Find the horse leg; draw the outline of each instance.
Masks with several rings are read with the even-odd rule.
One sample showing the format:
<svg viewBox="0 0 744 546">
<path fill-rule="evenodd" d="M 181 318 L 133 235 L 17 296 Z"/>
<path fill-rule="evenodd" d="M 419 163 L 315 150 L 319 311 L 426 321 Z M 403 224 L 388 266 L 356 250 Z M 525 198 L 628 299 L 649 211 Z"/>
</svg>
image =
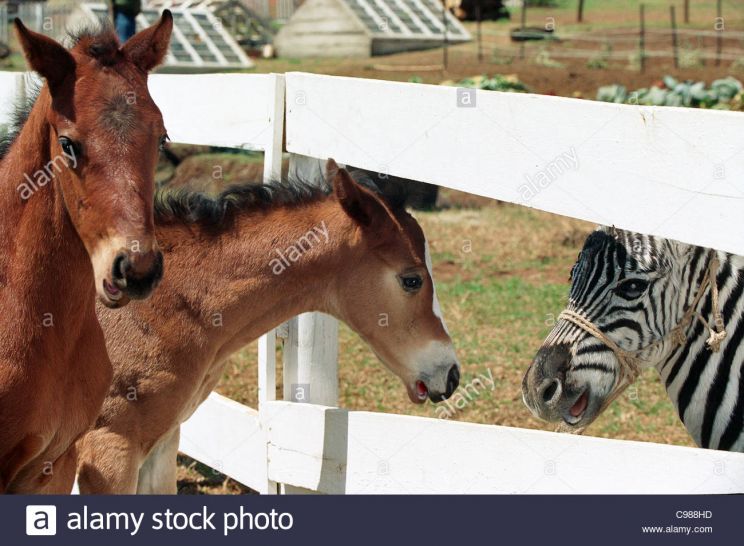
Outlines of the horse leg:
<svg viewBox="0 0 744 546">
<path fill-rule="evenodd" d="M 171 432 L 167 434 L 154 446 L 142 465 L 140 469 L 137 490 L 137 494 L 177 494 L 177 456 L 180 437 L 180 426 L 176 426 Z"/>
<path fill-rule="evenodd" d="M 137 487 L 138 471 L 141 459 L 139 449 L 135 447 L 134 442 L 119 434 L 102 429 L 96 429 L 87 433 L 78 444 L 80 455 L 78 463 L 78 485 L 80 494 L 136 494 Z"/>
</svg>

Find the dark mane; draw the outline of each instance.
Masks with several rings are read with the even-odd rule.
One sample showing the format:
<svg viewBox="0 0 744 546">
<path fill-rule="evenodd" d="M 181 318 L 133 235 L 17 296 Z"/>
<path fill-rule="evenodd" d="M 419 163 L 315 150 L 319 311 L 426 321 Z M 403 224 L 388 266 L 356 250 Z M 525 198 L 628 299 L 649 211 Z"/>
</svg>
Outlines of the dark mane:
<svg viewBox="0 0 744 546">
<path fill-rule="evenodd" d="M 669 267 L 668 241 L 664 239 L 645 236 L 639 233 L 608 226 L 603 226 L 591 233 L 587 238 L 577 259 L 577 263 L 583 259 L 592 260 L 599 254 L 608 251 L 612 254 L 616 264 L 621 269 L 628 269 L 648 272 L 664 270 Z"/>
<path fill-rule="evenodd" d="M 329 194 L 329 187 L 321 187 L 300 181 L 281 182 L 276 181 L 268 184 L 251 183 L 232 186 L 213 197 L 201 192 L 195 192 L 184 189 L 171 190 L 167 189 L 159 190 L 155 196 L 154 215 L 157 223 L 173 223 L 196 224 L 202 227 L 218 230 L 226 229 L 231 224 L 238 212 L 249 209 L 256 210 L 264 210 L 275 207 L 288 206 L 296 206 L 317 201 Z"/>
<path fill-rule="evenodd" d="M 230 187 L 214 197 L 201 192 L 195 192 L 184 189 L 171 190 L 163 189 L 157 192 L 155 198 L 154 212 L 156 223 L 173 223 L 194 224 L 213 231 L 224 231 L 230 228 L 238 213 L 250 210 L 260 211 L 281 207 L 295 207 L 316 202 L 328 196 L 333 190 L 326 181 L 321 186 L 301 180 L 273 181 L 267 184 L 249 183 Z M 404 199 L 396 193 L 382 195 L 375 184 L 364 176 L 355 177 L 357 182 L 379 195 L 394 213 L 404 208 Z"/>
</svg>

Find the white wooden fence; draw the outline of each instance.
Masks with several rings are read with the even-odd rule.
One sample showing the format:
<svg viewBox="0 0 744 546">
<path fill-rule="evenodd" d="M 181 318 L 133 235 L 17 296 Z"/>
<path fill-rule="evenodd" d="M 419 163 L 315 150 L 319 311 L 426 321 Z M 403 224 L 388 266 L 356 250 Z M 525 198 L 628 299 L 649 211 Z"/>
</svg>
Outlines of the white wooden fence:
<svg viewBox="0 0 744 546">
<path fill-rule="evenodd" d="M 738 113 L 617 105 L 554 97 L 479 91 L 474 96 L 455 88 L 292 73 L 281 75 L 152 76 L 150 87 L 173 141 L 265 150 L 265 177 L 279 174 L 285 123 L 287 152 L 321 159 L 330 158 L 365 169 L 416 179 L 573 217 L 744 254 L 744 115 Z M 285 398 L 289 398 L 288 382 L 310 383 L 310 404 L 276 400 L 275 333 L 266 334 L 259 342 L 259 410 L 248 408 L 214 393 L 182 428 L 181 451 L 261 492 L 386 493 L 744 493 L 744 454 L 570 435 L 337 408 L 336 331 L 332 319 L 307 314 L 291 321 L 284 365 Z M 12 76 L 0 73 L 1 99 L 18 86 Z"/>
</svg>

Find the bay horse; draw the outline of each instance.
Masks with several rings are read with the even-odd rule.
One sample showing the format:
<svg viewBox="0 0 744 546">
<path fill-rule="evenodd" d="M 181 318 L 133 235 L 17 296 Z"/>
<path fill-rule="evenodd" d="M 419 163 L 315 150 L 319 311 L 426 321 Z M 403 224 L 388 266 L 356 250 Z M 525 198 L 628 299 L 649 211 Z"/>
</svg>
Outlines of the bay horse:
<svg viewBox="0 0 744 546">
<path fill-rule="evenodd" d="M 432 278 L 428 246 L 422 229 L 400 203 L 385 199 L 359 183 L 331 160 L 326 167 L 333 191 L 326 191 L 303 184 L 248 185 L 227 190 L 215 199 L 192 193 L 178 193 L 156 198 L 156 232 L 170 269 L 154 297 L 113 313 L 99 305 L 98 312 L 114 368 L 114 381 L 95 428 L 81 440 L 78 481 L 81 493 L 175 493 L 179 429 L 216 386 L 230 355 L 275 326 L 304 311 L 322 311 L 343 320 L 370 345 L 379 358 L 402 380 L 413 403 L 446 400 L 459 383 L 459 364 L 441 314 Z"/>
<path fill-rule="evenodd" d="M 106 28 L 80 33 L 70 51 L 46 36 L 32 32 L 16 19 L 16 32 L 29 65 L 46 80 L 33 105 L 5 143 L 5 154 L 0 165 L 0 492 L 33 493 L 69 492 L 75 477 L 75 442 L 94 422 L 110 383 L 112 371 L 95 311 L 96 296 L 107 307 L 121 307 L 130 300 L 147 297 L 162 275 L 162 254 L 155 243 L 153 211 L 154 171 L 160 147 L 166 136 L 161 114 L 147 91 L 147 73 L 167 55 L 173 17 L 166 11 L 158 22 L 120 46 L 114 33 Z"/>
</svg>

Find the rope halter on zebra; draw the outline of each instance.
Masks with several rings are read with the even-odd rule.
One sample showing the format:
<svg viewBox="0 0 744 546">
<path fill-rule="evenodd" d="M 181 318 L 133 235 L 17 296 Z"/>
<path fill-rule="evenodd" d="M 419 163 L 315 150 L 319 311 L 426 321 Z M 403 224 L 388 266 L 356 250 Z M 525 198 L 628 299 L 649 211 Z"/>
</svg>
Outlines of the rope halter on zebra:
<svg viewBox="0 0 744 546">
<path fill-rule="evenodd" d="M 718 352 L 726 334 L 724 320 L 718 304 L 719 296 L 717 281 L 719 261 L 715 251 L 711 250 L 707 270 L 694 299 L 679 322 L 664 336 L 648 345 L 635 351 L 625 351 L 602 332 L 583 312 L 566 309 L 557 317 L 571 322 L 600 341 L 615 354 L 619 364 L 619 370 L 612 390 L 604 402 L 598 414 L 600 414 L 632 384 L 636 381 L 647 361 L 641 355 L 661 346 L 669 340 L 673 341 L 672 347 L 685 345 L 688 341 L 685 332 L 695 317 L 711 332 L 705 343 L 712 352 Z M 713 314 L 713 325 L 709 324 L 701 314 L 696 310 L 709 286 L 711 294 L 711 307 Z M 582 434 L 588 425 L 574 427 L 562 422 L 556 431 Z"/>
</svg>

